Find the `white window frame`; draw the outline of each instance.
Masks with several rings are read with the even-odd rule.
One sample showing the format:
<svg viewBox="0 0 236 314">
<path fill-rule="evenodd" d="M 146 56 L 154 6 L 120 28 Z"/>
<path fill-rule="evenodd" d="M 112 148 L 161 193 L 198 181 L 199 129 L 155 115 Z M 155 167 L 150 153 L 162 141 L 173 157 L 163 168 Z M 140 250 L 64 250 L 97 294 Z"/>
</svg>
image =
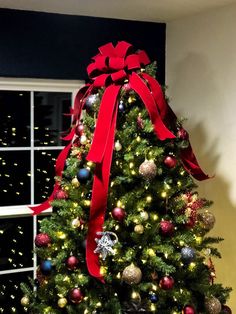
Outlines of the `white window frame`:
<svg viewBox="0 0 236 314">
<path fill-rule="evenodd" d="M 67 92 L 72 94 L 72 106 L 77 92 L 84 84 L 84 81 L 78 80 L 65 80 L 43 79 L 19 78 L 10 78 L 0 77 L 0 91 L 25 91 L 30 92 L 30 124 L 31 128 L 30 141 L 30 146 L 26 147 L 0 147 L 0 151 L 30 151 L 30 170 L 31 174 L 34 174 L 34 151 L 37 150 L 52 150 L 51 149 L 60 151 L 65 146 L 42 146 L 38 147 L 34 146 L 34 109 L 33 111 L 34 103 L 34 92 Z M 32 215 L 32 211 L 28 207 L 29 203 L 24 205 L 4 206 L 0 206 L 0 218 L 12 218 L 30 216 Z M 35 279 L 37 264 L 37 259 L 34 254 L 33 267 L 6 270 L 0 271 L 0 275 L 31 271 L 34 273 L 34 277 Z M 34 204 L 34 188 L 34 175 L 31 175 L 31 205 Z M 37 216 L 33 216 L 33 243 L 37 232 Z M 52 213 L 52 208 L 44 211 L 41 215 Z"/>
</svg>

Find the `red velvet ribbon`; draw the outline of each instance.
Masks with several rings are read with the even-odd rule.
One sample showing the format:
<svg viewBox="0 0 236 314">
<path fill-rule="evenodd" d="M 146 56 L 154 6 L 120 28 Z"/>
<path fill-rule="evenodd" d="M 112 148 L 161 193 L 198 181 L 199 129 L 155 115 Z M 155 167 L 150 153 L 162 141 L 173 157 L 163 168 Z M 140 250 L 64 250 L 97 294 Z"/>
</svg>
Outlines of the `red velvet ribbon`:
<svg viewBox="0 0 236 314">
<path fill-rule="evenodd" d="M 105 87 L 105 90 L 101 102 L 97 121 L 93 139 L 87 159 L 96 163 L 92 191 L 92 196 L 88 229 L 86 249 L 86 260 L 89 273 L 104 283 L 104 279 L 100 271 L 99 255 L 94 253 L 96 246 L 95 238 L 97 237 L 97 232 L 102 231 L 107 203 L 109 180 L 113 152 L 118 106 L 118 96 L 125 79 L 128 79 L 130 86 L 141 98 L 148 112 L 153 125 L 156 136 L 161 140 L 175 138 L 175 135 L 168 129 L 166 125 L 174 126 L 174 122 L 176 122 L 176 116 L 166 102 L 161 87 L 155 79 L 145 73 L 141 73 L 137 74 L 137 71 L 151 62 L 144 51 L 132 52 L 132 45 L 121 40 L 115 47 L 110 43 L 100 47 L 99 54 L 92 58 L 92 62 L 87 68 L 88 73 L 92 83 L 87 85 L 79 91 L 76 97 L 73 113 L 73 122 L 78 123 L 86 99 L 96 88 Z M 208 178 L 200 168 L 190 145 L 181 151 L 181 158 L 183 165 L 187 171 L 193 175 L 196 179 L 201 180 Z M 61 176 L 65 160 L 71 145 L 70 143 L 62 152 L 57 161 L 56 174 Z M 38 213 L 45 209 L 51 200 L 51 196 L 48 201 L 36 208 L 32 208 L 34 213 Z M 71 140 L 74 134 L 74 128 L 70 134 L 64 139 Z M 54 189 L 54 193 L 59 188 L 56 182 Z"/>
</svg>

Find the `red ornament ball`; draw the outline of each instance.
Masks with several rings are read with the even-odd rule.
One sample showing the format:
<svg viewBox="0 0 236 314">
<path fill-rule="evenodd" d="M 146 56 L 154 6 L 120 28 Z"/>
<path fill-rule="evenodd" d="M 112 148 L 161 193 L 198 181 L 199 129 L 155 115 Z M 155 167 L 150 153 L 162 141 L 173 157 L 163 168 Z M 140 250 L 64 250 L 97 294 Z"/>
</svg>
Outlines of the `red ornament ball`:
<svg viewBox="0 0 236 314">
<path fill-rule="evenodd" d="M 182 128 L 178 130 L 177 134 L 178 138 L 182 139 L 183 140 L 188 140 L 189 136 L 187 132 L 184 128 Z"/>
<path fill-rule="evenodd" d="M 164 220 L 160 222 L 160 231 L 162 235 L 167 236 L 171 236 L 173 234 L 174 230 L 174 226 L 172 222 L 170 221 Z"/>
<path fill-rule="evenodd" d="M 175 167 L 177 163 L 177 159 L 173 156 L 167 156 L 164 160 L 164 164 L 169 168 L 173 168 Z"/>
<path fill-rule="evenodd" d="M 226 305 L 223 305 L 222 308 L 221 312 L 223 313 L 221 314 L 232 314 L 232 310 Z"/>
<path fill-rule="evenodd" d="M 125 92 L 129 92 L 131 89 L 131 87 L 129 83 L 125 83 L 127 84 L 124 84 L 122 88 Z"/>
<path fill-rule="evenodd" d="M 76 304 L 78 304 L 82 301 L 84 297 L 80 289 L 79 288 L 75 288 L 71 290 L 69 294 L 69 297 L 71 301 L 72 302 Z"/>
<path fill-rule="evenodd" d="M 113 209 L 112 212 L 112 217 L 116 220 L 120 222 L 122 222 L 124 219 L 126 215 L 126 213 L 122 208 L 118 207 L 117 207 Z"/>
<path fill-rule="evenodd" d="M 75 127 L 75 131 L 76 135 L 80 136 L 84 131 L 84 125 L 83 124 L 79 124 Z"/>
<path fill-rule="evenodd" d="M 79 262 L 78 258 L 74 256 L 71 256 L 67 259 L 66 264 L 68 268 L 68 269 L 73 270 L 75 270 L 77 267 L 79 263 Z"/>
<path fill-rule="evenodd" d="M 47 233 L 38 233 L 40 234 L 36 235 L 35 240 L 35 245 L 38 247 L 46 247 L 51 243 L 51 239 Z"/>
<path fill-rule="evenodd" d="M 186 305 L 183 310 L 182 313 L 185 314 L 195 314 L 196 313 L 194 308 L 192 306 L 188 305 Z"/>
<path fill-rule="evenodd" d="M 68 197 L 68 193 L 67 195 L 66 191 L 62 190 L 58 190 L 56 193 L 54 198 L 61 200 L 69 198 Z"/>
<path fill-rule="evenodd" d="M 165 276 L 162 278 L 161 279 L 159 283 L 160 288 L 162 288 L 164 290 L 168 290 L 172 289 L 174 285 L 174 281 L 173 277 L 169 276 Z"/>
</svg>

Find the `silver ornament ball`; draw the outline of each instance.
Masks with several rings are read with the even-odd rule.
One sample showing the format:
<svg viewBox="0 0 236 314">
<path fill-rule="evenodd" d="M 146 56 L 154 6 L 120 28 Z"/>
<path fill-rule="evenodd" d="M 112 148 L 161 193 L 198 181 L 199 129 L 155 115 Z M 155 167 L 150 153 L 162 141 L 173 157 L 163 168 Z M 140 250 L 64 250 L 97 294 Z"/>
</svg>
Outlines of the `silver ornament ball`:
<svg viewBox="0 0 236 314">
<path fill-rule="evenodd" d="M 155 161 L 149 160 L 145 160 L 139 167 L 139 172 L 143 177 L 144 179 L 149 180 L 153 179 L 156 175 L 157 173 L 157 168 L 154 162 Z"/>
<path fill-rule="evenodd" d="M 219 314 L 221 311 L 222 307 L 220 302 L 217 298 L 213 297 L 209 297 L 211 298 L 206 298 L 205 303 L 205 307 L 207 314 Z"/>
</svg>

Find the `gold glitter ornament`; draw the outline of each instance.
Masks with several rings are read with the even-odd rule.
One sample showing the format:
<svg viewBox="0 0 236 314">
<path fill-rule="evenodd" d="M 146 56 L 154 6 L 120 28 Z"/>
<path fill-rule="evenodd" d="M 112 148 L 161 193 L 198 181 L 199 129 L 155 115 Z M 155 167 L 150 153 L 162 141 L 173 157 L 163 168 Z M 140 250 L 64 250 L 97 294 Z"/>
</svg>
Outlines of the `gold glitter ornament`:
<svg viewBox="0 0 236 314">
<path fill-rule="evenodd" d="M 73 219 L 71 224 L 73 228 L 79 228 L 81 224 L 80 220 L 77 216 L 77 218 Z"/>
<path fill-rule="evenodd" d="M 120 142 L 119 141 L 118 139 L 115 143 L 115 149 L 116 151 L 120 151 L 122 148 L 122 146 Z"/>
<path fill-rule="evenodd" d="M 21 305 L 25 307 L 28 307 L 30 303 L 30 300 L 28 296 L 23 296 L 21 299 Z"/>
<path fill-rule="evenodd" d="M 206 211 L 202 213 L 199 213 L 198 216 L 198 220 L 201 224 L 204 229 L 208 231 L 212 229 L 214 227 L 215 221 L 215 217 L 211 212 L 207 211 Z"/>
<path fill-rule="evenodd" d="M 132 263 L 123 270 L 122 277 L 121 277 L 123 281 L 125 281 L 127 284 L 132 285 L 140 283 L 140 282 L 142 278 L 142 273 L 139 267 L 136 266 Z"/>
<path fill-rule="evenodd" d="M 62 297 L 64 298 L 60 298 L 58 301 L 58 305 L 60 308 L 64 308 L 67 304 L 67 302 L 68 302 L 66 298 Z"/>
<path fill-rule="evenodd" d="M 140 216 L 143 221 L 144 221 L 148 220 L 149 216 L 149 215 L 146 211 L 142 211 L 141 213 L 140 211 Z"/>
<path fill-rule="evenodd" d="M 73 178 L 71 182 L 74 188 L 75 187 L 76 188 L 80 186 L 80 183 L 77 178 Z"/>
<path fill-rule="evenodd" d="M 222 307 L 220 302 L 217 298 L 213 297 L 209 297 L 211 298 L 206 298 L 205 301 L 205 307 L 207 314 L 219 314 L 221 311 Z"/>
<path fill-rule="evenodd" d="M 154 162 L 155 161 L 149 160 L 145 160 L 139 167 L 139 172 L 142 176 L 143 178 L 147 180 L 151 180 L 156 176 L 157 172 L 157 168 Z"/>
<path fill-rule="evenodd" d="M 144 228 L 143 225 L 139 224 L 134 227 L 134 232 L 140 234 L 142 234 L 144 232 Z"/>
</svg>

